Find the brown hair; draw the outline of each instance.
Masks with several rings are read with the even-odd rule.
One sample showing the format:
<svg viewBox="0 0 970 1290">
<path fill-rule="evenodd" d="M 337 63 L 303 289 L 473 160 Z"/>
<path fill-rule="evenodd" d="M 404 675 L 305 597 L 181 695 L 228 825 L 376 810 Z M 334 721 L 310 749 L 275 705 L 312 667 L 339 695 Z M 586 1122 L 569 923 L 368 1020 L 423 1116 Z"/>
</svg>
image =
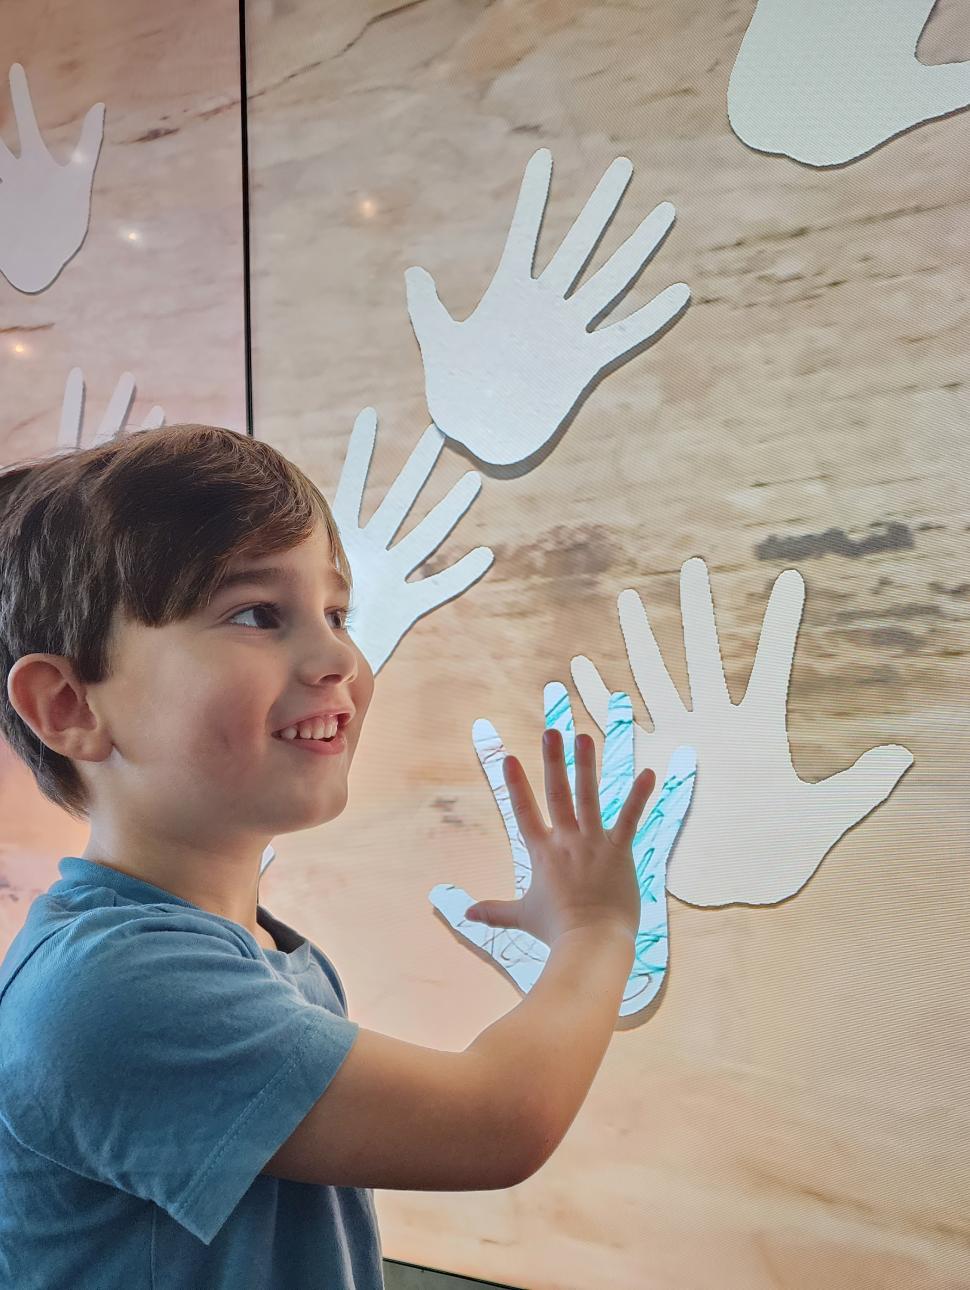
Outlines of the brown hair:
<svg viewBox="0 0 970 1290">
<path fill-rule="evenodd" d="M 126 434 L 100 446 L 17 462 L 0 473 L 0 733 L 31 770 L 42 794 L 77 819 L 86 820 L 89 806 L 83 782 L 71 760 L 47 748 L 14 709 L 7 694 L 7 679 L 16 659 L 33 652 L 66 656 L 82 682 L 97 683 L 109 677 L 111 634 L 117 608 L 124 618 L 149 626 L 166 626 L 208 605 L 229 563 L 288 550 L 308 537 L 321 518 L 331 539 L 335 567 L 350 582 L 349 564 L 326 499 L 306 475 L 269 444 L 225 428 L 182 423 Z"/>
</svg>

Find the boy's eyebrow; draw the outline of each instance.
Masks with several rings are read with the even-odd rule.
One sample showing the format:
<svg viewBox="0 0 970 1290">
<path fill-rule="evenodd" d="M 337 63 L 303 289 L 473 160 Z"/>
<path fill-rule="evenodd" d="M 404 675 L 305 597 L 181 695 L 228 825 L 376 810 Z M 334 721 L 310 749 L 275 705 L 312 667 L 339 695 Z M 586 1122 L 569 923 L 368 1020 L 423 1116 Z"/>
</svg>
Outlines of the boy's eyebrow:
<svg viewBox="0 0 970 1290">
<path fill-rule="evenodd" d="M 279 566 L 262 566 L 240 569 L 224 574 L 216 586 L 213 594 L 217 595 L 240 584 L 253 585 L 270 585 L 277 583 L 293 584 L 299 580 L 298 574 L 291 568 Z M 331 572 L 341 589 L 349 594 L 351 590 L 350 584 L 341 572 L 333 568 Z"/>
</svg>

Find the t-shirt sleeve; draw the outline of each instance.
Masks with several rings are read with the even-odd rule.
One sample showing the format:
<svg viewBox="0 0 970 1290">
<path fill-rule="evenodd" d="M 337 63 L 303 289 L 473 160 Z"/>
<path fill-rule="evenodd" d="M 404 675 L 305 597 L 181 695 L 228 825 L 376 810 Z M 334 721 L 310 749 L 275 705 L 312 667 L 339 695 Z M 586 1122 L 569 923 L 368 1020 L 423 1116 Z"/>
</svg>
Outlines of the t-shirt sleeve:
<svg viewBox="0 0 970 1290">
<path fill-rule="evenodd" d="M 108 929 L 72 972 L 66 969 L 42 1000 L 33 999 L 29 1051 L 6 1054 L 18 1068 L 3 1098 L 11 1129 L 26 1146 L 66 1168 L 157 1204 L 208 1245 L 264 1166 L 322 1095 L 352 1046 L 360 1025 L 308 1000 L 261 955 L 253 958 L 241 937 L 211 921 L 186 917 L 185 927 L 157 916 Z"/>
</svg>

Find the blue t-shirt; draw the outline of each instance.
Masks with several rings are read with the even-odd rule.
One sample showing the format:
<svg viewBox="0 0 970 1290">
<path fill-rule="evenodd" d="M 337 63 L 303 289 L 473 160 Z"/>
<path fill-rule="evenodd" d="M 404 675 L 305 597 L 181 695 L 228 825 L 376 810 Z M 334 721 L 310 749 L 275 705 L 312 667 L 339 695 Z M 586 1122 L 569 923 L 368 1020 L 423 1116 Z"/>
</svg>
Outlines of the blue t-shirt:
<svg viewBox="0 0 970 1290">
<path fill-rule="evenodd" d="M 264 949 L 242 926 L 147 883 L 80 857 L 64 857 L 59 864 L 60 879 L 34 901 L 0 968 L 0 1287 L 23 1290 L 379 1290 L 383 1285 L 381 1248 L 372 1190 L 296 1183 L 259 1173 L 327 1088 L 354 1042 L 360 1024 L 347 1019 L 346 998 L 335 968 L 317 948 L 258 905 L 258 923 L 276 939 L 278 950 Z"/>
</svg>

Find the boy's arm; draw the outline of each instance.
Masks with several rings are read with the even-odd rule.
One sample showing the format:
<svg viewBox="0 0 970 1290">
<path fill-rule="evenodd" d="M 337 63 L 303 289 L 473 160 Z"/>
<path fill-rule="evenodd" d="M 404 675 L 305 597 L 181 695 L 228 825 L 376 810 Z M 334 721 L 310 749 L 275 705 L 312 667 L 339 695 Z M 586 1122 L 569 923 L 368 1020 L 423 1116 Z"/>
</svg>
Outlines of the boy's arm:
<svg viewBox="0 0 970 1290">
<path fill-rule="evenodd" d="M 480 1034 L 463 1052 L 433 1050 L 361 1029 L 347 1057 L 319 1100 L 261 1172 L 295 1181 L 327 1185 L 412 1190 L 480 1190 L 510 1187 L 535 1173 L 558 1146 L 583 1103 L 608 1046 L 635 954 L 633 934 L 612 925 L 571 930 L 555 940 L 539 981 L 511 1011 Z"/>
</svg>

